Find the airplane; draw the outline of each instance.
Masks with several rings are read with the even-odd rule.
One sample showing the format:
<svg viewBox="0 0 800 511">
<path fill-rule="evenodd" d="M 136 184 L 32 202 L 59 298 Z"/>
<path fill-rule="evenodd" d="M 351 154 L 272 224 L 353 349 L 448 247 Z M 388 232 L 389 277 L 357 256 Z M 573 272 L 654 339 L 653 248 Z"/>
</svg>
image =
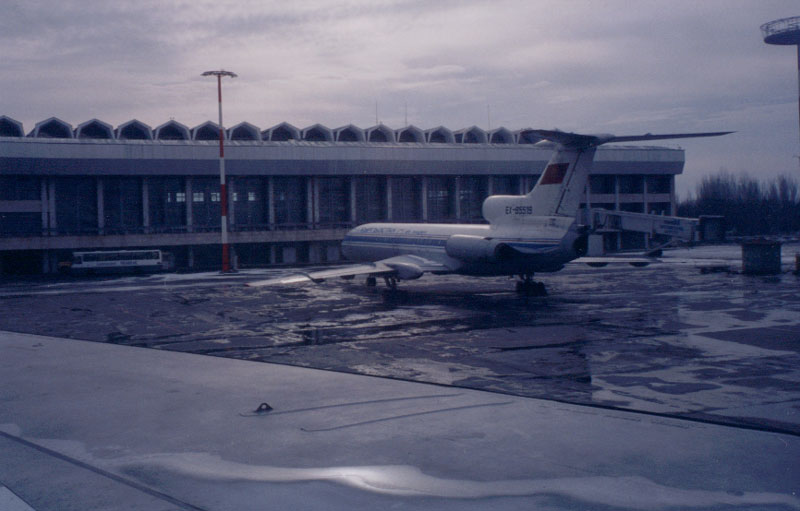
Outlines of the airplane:
<svg viewBox="0 0 800 511">
<path fill-rule="evenodd" d="M 550 130 L 526 130 L 523 134 L 530 134 L 556 144 L 554 153 L 535 186 L 528 194 L 519 196 L 494 195 L 485 199 L 481 209 L 487 224 L 372 223 L 357 226 L 347 233 L 342 243 L 342 252 L 346 258 L 358 264 L 247 283 L 252 287 L 313 282 L 318 283 L 336 277 L 351 279 L 358 275 L 367 275 L 367 285 L 374 286 L 378 277 L 383 277 L 389 289 L 395 289 L 398 281 L 418 279 L 425 273 L 479 276 L 519 276 L 516 289 L 520 294 L 538 296 L 547 294 L 543 283 L 533 281 L 534 274 L 560 271 L 569 262 L 577 261 L 597 265 L 622 262 L 644 266 L 653 260 L 646 258 L 587 258 L 589 228 L 577 223 L 576 217 L 598 146 L 609 143 L 720 136 L 733 132 L 718 132 L 623 136 L 607 134 L 590 135 Z"/>
</svg>

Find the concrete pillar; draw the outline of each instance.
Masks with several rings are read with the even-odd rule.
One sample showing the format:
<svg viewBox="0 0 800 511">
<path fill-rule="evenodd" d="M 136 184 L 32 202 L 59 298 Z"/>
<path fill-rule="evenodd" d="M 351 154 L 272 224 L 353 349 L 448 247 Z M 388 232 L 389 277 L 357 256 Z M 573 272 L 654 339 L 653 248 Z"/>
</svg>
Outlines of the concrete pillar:
<svg viewBox="0 0 800 511">
<path fill-rule="evenodd" d="M 189 268 L 192 269 L 195 267 L 194 247 L 190 245 L 187 249 L 187 263 Z"/>
<path fill-rule="evenodd" d="M 276 248 L 275 244 L 269 244 L 268 248 L 269 252 L 269 264 L 274 265 L 276 262 Z"/>
<path fill-rule="evenodd" d="M 421 193 L 422 221 L 427 223 L 428 219 L 428 176 L 422 176 L 421 187 Z"/>
<path fill-rule="evenodd" d="M 457 175 L 454 179 L 454 197 L 455 215 L 456 219 L 460 220 L 462 216 L 461 214 L 460 191 L 461 193 L 461 177 Z"/>
<path fill-rule="evenodd" d="M 42 233 L 43 236 L 47 236 L 49 227 L 49 211 L 48 188 L 48 177 L 42 177 L 40 184 L 40 197 L 41 205 L 40 207 L 41 211 Z"/>
<path fill-rule="evenodd" d="M 393 220 L 392 189 L 392 180 L 391 176 L 386 176 L 386 192 L 387 216 L 386 214 L 387 221 L 391 222 Z"/>
<path fill-rule="evenodd" d="M 314 177 L 309 177 L 306 182 L 307 208 L 306 221 L 311 224 L 317 224 L 316 209 L 317 203 L 315 200 L 316 195 L 315 192 L 315 187 L 316 181 Z"/>
<path fill-rule="evenodd" d="M 235 178 L 226 176 L 227 200 L 227 211 L 228 231 L 235 223 L 235 205 L 236 201 L 232 200 L 235 194 L 234 190 L 236 185 Z M 242 200 L 247 201 L 247 196 L 245 195 Z M 230 246 L 231 250 L 234 247 Z M 232 261 L 233 256 L 230 256 Z"/>
<path fill-rule="evenodd" d="M 313 177 L 312 180 L 313 184 L 312 188 L 313 196 L 312 194 L 313 199 L 314 223 L 316 226 L 320 221 L 320 189 L 319 180 L 317 177 Z"/>
<path fill-rule="evenodd" d="M 313 264 L 317 264 L 322 262 L 321 253 L 322 255 L 322 248 L 320 243 L 314 242 L 309 242 L 308 251 L 308 262 Z"/>
<path fill-rule="evenodd" d="M 43 274 L 47 274 L 52 272 L 50 262 L 49 251 L 43 251 L 41 260 L 42 264 L 41 266 L 41 270 Z M 2 274 L 2 262 L 0 262 L 0 274 Z"/>
<path fill-rule="evenodd" d="M 149 197 L 149 180 L 146 176 L 142 180 L 142 215 L 143 229 L 145 233 L 150 233 Z"/>
<path fill-rule="evenodd" d="M 350 221 L 355 224 L 357 221 L 357 185 L 356 181 L 357 179 L 354 175 L 349 178 L 350 182 Z"/>
<path fill-rule="evenodd" d="M 97 178 L 96 181 L 97 207 L 97 221 L 98 233 L 103 235 L 104 231 L 105 220 L 104 207 L 104 182 L 101 178 Z"/>
<path fill-rule="evenodd" d="M 59 259 L 58 254 L 54 251 L 47 251 L 43 256 L 49 260 L 50 270 L 53 273 L 57 273 L 59 270 Z"/>
<path fill-rule="evenodd" d="M 57 273 L 59 270 L 59 259 L 57 255 L 54 251 L 43 251 L 42 256 L 43 265 L 45 266 L 45 272 L 50 273 Z"/>
<path fill-rule="evenodd" d="M 239 266 L 238 263 L 238 255 L 236 251 L 236 244 L 229 244 L 229 259 L 230 269 L 237 270 Z"/>
<path fill-rule="evenodd" d="M 56 184 L 54 178 L 47 178 L 48 184 L 48 204 L 49 234 L 53 235 L 57 229 L 56 193 Z"/>
<path fill-rule="evenodd" d="M 494 195 L 494 177 L 492 176 L 488 176 L 487 179 L 487 195 L 490 196 Z"/>
<path fill-rule="evenodd" d="M 186 205 L 186 222 L 187 232 L 193 232 L 193 209 L 192 178 L 187 176 L 185 183 Z M 189 253 L 190 267 L 193 267 L 193 253 L 190 247 Z"/>
<path fill-rule="evenodd" d="M 275 220 L 275 212 L 274 189 L 274 178 L 269 175 L 267 183 L 267 194 L 268 220 L 269 228 L 272 229 L 274 228 Z M 274 246 L 272 252 L 271 262 L 274 262 Z"/>
</svg>

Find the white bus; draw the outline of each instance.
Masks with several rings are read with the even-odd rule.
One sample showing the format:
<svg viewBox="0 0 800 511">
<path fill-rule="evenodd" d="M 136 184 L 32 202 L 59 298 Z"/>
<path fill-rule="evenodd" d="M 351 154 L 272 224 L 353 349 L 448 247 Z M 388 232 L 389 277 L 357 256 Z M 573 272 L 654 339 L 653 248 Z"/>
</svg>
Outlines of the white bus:
<svg viewBox="0 0 800 511">
<path fill-rule="evenodd" d="M 84 272 L 89 273 L 102 272 L 122 271 L 150 272 L 172 269 L 172 261 L 171 254 L 163 253 L 159 250 L 118 250 L 114 251 L 99 251 L 73 252 L 71 261 L 61 267 L 72 272 Z"/>
</svg>

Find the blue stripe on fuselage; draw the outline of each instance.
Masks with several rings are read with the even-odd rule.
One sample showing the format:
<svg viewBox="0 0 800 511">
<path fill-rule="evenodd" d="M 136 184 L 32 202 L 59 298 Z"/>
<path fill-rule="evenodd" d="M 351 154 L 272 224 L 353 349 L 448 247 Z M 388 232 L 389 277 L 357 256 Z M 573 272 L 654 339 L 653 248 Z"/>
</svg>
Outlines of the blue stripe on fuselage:
<svg viewBox="0 0 800 511">
<path fill-rule="evenodd" d="M 400 237 L 351 235 L 345 236 L 344 241 L 346 243 L 384 244 L 398 245 L 399 244 L 425 246 L 439 246 L 444 247 L 448 238 L 434 238 L 412 237 Z"/>
<path fill-rule="evenodd" d="M 349 243 L 367 245 L 402 245 L 432 247 L 445 247 L 448 238 L 435 237 L 407 236 L 409 237 L 386 236 L 358 235 L 349 235 L 344 237 L 344 243 Z M 503 241 L 514 248 L 535 249 L 541 249 L 557 247 L 560 243 L 560 239 L 539 239 L 537 240 L 509 240 Z"/>
</svg>

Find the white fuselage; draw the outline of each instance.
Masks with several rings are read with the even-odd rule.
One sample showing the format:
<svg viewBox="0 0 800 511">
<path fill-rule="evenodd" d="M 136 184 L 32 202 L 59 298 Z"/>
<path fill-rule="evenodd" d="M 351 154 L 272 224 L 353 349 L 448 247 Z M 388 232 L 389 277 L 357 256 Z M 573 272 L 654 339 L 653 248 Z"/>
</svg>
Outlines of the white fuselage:
<svg viewBox="0 0 800 511">
<path fill-rule="evenodd" d="M 414 255 L 440 263 L 454 273 L 477 275 L 509 275 L 560 270 L 565 263 L 582 255 L 576 243 L 582 236 L 574 227 L 574 219 L 559 217 L 528 217 L 525 221 L 506 226 L 498 226 L 483 224 L 440 224 L 376 223 L 361 225 L 348 232 L 342 244 L 343 253 L 349 259 L 355 261 L 375 261 L 402 255 Z"/>
</svg>

